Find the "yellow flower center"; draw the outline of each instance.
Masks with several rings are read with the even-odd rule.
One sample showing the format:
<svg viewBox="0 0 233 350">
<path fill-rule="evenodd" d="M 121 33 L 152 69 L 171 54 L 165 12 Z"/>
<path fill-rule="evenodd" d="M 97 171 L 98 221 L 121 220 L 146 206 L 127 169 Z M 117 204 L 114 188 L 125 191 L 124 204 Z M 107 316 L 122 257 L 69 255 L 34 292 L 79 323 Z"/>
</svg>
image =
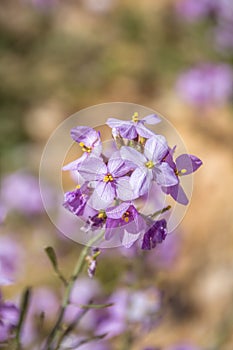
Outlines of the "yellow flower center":
<svg viewBox="0 0 233 350">
<path fill-rule="evenodd" d="M 103 181 L 107 183 L 108 182 L 112 182 L 114 179 L 112 175 L 111 174 L 107 174 L 106 176 L 105 174 Z"/>
<path fill-rule="evenodd" d="M 130 214 L 127 210 L 122 216 L 122 218 L 127 224 L 129 222 L 129 218 Z"/>
<path fill-rule="evenodd" d="M 132 121 L 136 123 L 137 122 L 139 121 L 139 116 L 137 112 L 135 112 L 132 117 Z"/>
<path fill-rule="evenodd" d="M 181 169 L 179 172 L 176 168 L 175 170 L 175 174 L 178 176 L 179 176 L 186 173 L 188 171 L 185 169 Z"/>
<path fill-rule="evenodd" d="M 106 218 L 106 213 L 104 211 L 100 211 L 98 215 L 98 219 L 99 218 L 103 219 Z"/>
<path fill-rule="evenodd" d="M 84 152 L 91 153 L 92 149 L 92 148 L 87 146 L 82 142 L 81 142 L 78 144 L 82 147 L 82 151 Z"/>
<path fill-rule="evenodd" d="M 77 186 L 76 184 L 76 189 L 80 189 L 81 187 L 81 185 L 79 183 Z"/>
<path fill-rule="evenodd" d="M 152 169 L 153 168 L 155 164 L 154 165 L 153 161 L 149 160 L 151 161 L 146 162 L 145 165 L 148 169 Z"/>
</svg>

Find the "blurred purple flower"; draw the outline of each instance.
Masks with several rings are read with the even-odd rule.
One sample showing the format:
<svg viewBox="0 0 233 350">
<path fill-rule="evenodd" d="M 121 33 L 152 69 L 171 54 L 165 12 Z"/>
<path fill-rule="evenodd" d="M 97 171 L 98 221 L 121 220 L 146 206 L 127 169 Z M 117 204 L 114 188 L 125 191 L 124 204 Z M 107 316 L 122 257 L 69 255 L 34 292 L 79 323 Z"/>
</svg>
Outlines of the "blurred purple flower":
<svg viewBox="0 0 233 350">
<path fill-rule="evenodd" d="M 13 210 L 25 215 L 32 215 L 39 214 L 44 212 L 44 207 L 42 201 L 40 192 L 40 188 L 38 179 L 34 176 L 28 173 L 22 171 L 18 171 L 4 177 L 1 183 L 0 196 L 1 200 L 8 211 Z M 53 206 L 55 202 L 55 197 L 50 187 L 44 184 L 40 184 L 44 193 L 46 193 L 48 205 Z"/>
<path fill-rule="evenodd" d="M 4 205 L 3 206 L 1 202 L 0 204 L 0 223 L 1 225 L 4 221 L 6 217 L 7 213 L 7 211 Z"/>
<path fill-rule="evenodd" d="M 165 219 L 160 220 L 156 221 L 153 224 L 145 234 L 144 234 L 141 248 L 144 250 L 150 250 L 154 248 L 155 248 L 158 243 L 162 243 L 165 239 L 167 235 L 167 224 Z"/>
<path fill-rule="evenodd" d="M 25 347 L 29 345 L 36 340 L 40 333 L 40 319 L 43 314 L 44 322 L 49 322 L 53 321 L 59 309 L 59 303 L 58 299 L 56 295 L 52 290 L 47 287 L 41 287 L 34 290 L 31 297 L 28 312 L 23 326 L 22 333 L 22 342 Z"/>
<path fill-rule="evenodd" d="M 96 157 L 98 158 L 101 154 L 102 150 L 102 145 L 99 132 L 89 127 L 85 126 L 79 126 L 72 129 L 71 130 L 71 136 L 73 140 L 79 144 L 83 152 L 83 155 L 79 158 L 68 164 L 63 167 L 63 170 L 76 170 L 78 169 L 80 164 L 85 160 L 89 158 Z"/>
<path fill-rule="evenodd" d="M 0 342 L 5 342 L 9 340 L 12 336 L 12 332 L 15 327 L 17 326 L 19 318 L 19 309 L 11 302 L 4 302 L 2 298 L 2 295 L 0 293 Z"/>
<path fill-rule="evenodd" d="M 114 305 L 107 309 L 105 316 L 98 320 L 96 333 L 99 334 L 108 333 L 106 338 L 110 338 L 118 335 L 124 332 L 128 328 L 129 324 L 139 324 L 142 330 L 150 328 L 154 323 L 157 318 L 157 313 L 160 308 L 161 303 L 159 291 L 152 287 L 145 290 L 138 290 L 134 291 L 127 289 L 119 289 L 111 295 L 108 301 Z"/>
<path fill-rule="evenodd" d="M 156 181 L 158 185 L 165 186 L 169 186 L 177 184 L 177 179 L 171 167 L 166 163 L 162 162 L 169 150 L 166 139 L 160 135 L 156 135 L 146 141 L 143 154 L 134 149 L 135 148 L 125 146 L 121 148 L 120 152 L 123 159 L 131 162 L 137 166 L 137 167 L 132 174 L 130 179 L 130 183 L 136 195 L 139 196 L 148 193 L 152 180 Z"/>
<path fill-rule="evenodd" d="M 43 11 L 47 11 L 52 9 L 57 5 L 59 0 L 21 0 L 28 3 L 30 3 L 36 8 L 39 10 Z"/>
<path fill-rule="evenodd" d="M 216 11 L 217 3 L 220 0 L 178 0 L 176 4 L 176 10 L 178 14 L 188 21 L 193 22 L 202 19 L 207 16 L 211 13 Z"/>
<path fill-rule="evenodd" d="M 194 346 L 190 344 L 176 344 L 178 345 L 173 345 L 165 349 L 166 350 L 202 350 L 198 347 Z"/>
<path fill-rule="evenodd" d="M 138 135 L 145 138 L 149 138 L 155 135 L 151 130 L 147 129 L 144 125 L 145 123 L 151 125 L 159 123 L 161 121 L 159 117 L 155 114 L 149 115 L 141 119 L 139 119 L 138 115 L 136 112 L 133 116 L 131 121 L 126 121 L 113 118 L 109 118 L 106 123 L 109 127 L 113 129 L 113 134 L 116 130 L 120 135 L 120 136 L 126 139 L 130 139 L 131 140 L 137 138 Z"/>
<path fill-rule="evenodd" d="M 9 237 L 0 236 L 0 285 L 8 285 L 13 284 L 15 280 L 21 269 L 22 265 L 22 251 L 20 246 L 16 241 Z"/>
<path fill-rule="evenodd" d="M 130 200 L 135 198 L 133 191 L 130 189 L 129 178 L 128 176 L 124 176 L 130 171 L 130 167 L 126 166 L 124 162 L 121 158 L 119 152 L 115 152 L 111 157 L 106 165 L 101 158 L 92 158 L 85 161 L 80 164 L 79 169 L 80 174 L 84 177 L 85 180 L 92 181 L 92 186 L 94 187 L 94 191 L 90 198 L 89 202 L 90 206 L 97 210 L 104 209 L 110 205 L 116 197 L 122 200 Z"/>
<path fill-rule="evenodd" d="M 233 73 L 232 69 L 229 65 L 221 63 L 219 64 L 207 63 L 203 63 L 181 74 L 178 80 L 176 85 L 176 89 L 183 99 L 189 103 L 199 106 L 203 106 L 213 104 L 222 104 L 226 102 L 232 95 L 233 81 Z"/>
<path fill-rule="evenodd" d="M 233 13 L 232 16 L 231 20 L 224 19 L 220 21 L 219 22 L 215 27 L 213 30 L 213 33 L 216 44 L 217 49 L 221 51 L 229 50 L 233 50 Z"/>
</svg>

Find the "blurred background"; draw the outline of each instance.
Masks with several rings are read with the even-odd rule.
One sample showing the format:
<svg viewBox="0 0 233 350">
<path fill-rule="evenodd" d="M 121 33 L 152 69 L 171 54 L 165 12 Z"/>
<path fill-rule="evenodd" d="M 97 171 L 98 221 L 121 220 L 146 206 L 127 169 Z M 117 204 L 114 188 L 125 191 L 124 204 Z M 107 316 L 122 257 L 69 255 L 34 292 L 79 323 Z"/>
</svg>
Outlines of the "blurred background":
<svg viewBox="0 0 233 350">
<path fill-rule="evenodd" d="M 164 303 L 162 315 L 158 325 L 130 345 L 130 349 L 140 350 L 147 346 L 163 349 L 174 344 L 188 342 L 201 349 L 229 350 L 233 349 L 233 224 L 232 218 L 233 178 L 233 120 L 232 116 L 233 86 L 233 2 L 229 0 L 97 0 L 0 0 L 0 165 L 1 177 L 0 200 L 0 259 L 6 249 L 11 250 L 15 283 L 9 286 L 7 282 L 2 289 L 5 298 L 16 299 L 25 287 L 57 289 L 58 283 L 43 250 L 47 244 L 54 245 L 58 252 L 60 263 L 65 273 L 69 274 L 80 248 L 57 232 L 44 211 L 40 198 L 38 186 L 38 171 L 43 148 L 54 129 L 67 117 L 85 107 L 106 102 L 124 101 L 144 105 L 161 113 L 173 124 L 181 135 L 190 153 L 202 159 L 204 165 L 195 175 L 193 197 L 186 216 L 179 228 L 173 235 L 166 247 L 160 247 L 150 254 L 148 272 L 143 275 L 144 286 L 154 285 L 162 292 Z M 123 275 L 139 269 L 137 260 L 127 254 L 112 256 L 105 252 L 100 259 L 97 277 L 107 295 L 131 279 Z M 52 207 L 56 201 L 53 184 L 47 184 Z M 112 349 L 124 350 L 117 336 L 111 340 Z M 111 273 L 106 267 L 109 263 L 113 265 Z"/>
</svg>

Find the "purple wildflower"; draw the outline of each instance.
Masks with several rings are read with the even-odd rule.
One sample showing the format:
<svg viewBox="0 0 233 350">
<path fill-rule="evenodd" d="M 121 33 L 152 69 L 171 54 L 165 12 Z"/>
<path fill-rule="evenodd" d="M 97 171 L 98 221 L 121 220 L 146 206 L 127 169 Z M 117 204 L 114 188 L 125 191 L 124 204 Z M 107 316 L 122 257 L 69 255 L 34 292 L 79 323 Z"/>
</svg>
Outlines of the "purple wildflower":
<svg viewBox="0 0 233 350">
<path fill-rule="evenodd" d="M 177 82 L 177 90 L 181 97 L 189 103 L 196 105 L 201 106 L 212 104 L 220 104 L 224 103 L 232 96 L 233 80 L 233 73 L 232 69 L 229 65 L 225 64 L 220 64 L 204 63 L 181 74 Z"/>
<path fill-rule="evenodd" d="M 151 130 L 147 129 L 144 124 L 149 124 L 151 125 L 159 123 L 161 121 L 159 117 L 157 115 L 153 114 L 147 116 L 139 120 L 138 113 L 134 113 L 134 114 L 131 121 L 126 121 L 113 118 L 109 118 L 106 123 L 109 127 L 113 129 L 113 133 L 115 130 L 119 133 L 121 137 L 132 140 L 138 137 L 138 135 L 144 138 L 149 138 L 153 136 L 154 134 Z"/>
<path fill-rule="evenodd" d="M 165 219 L 163 219 L 161 220 L 155 221 L 153 224 L 145 234 L 144 234 L 141 248 L 144 250 L 150 250 L 154 248 L 155 248 L 158 243 L 162 243 L 165 238 L 166 238 L 167 234 L 167 224 Z"/>
<path fill-rule="evenodd" d="M 172 149 L 166 157 L 165 160 L 173 169 L 175 174 L 176 174 L 178 182 L 176 185 L 167 187 L 162 187 L 162 190 L 167 194 L 171 195 L 177 202 L 181 204 L 186 205 L 188 204 L 188 199 L 180 183 L 179 177 L 188 175 L 194 172 L 202 165 L 202 161 L 198 158 L 196 156 L 187 154 L 183 154 L 177 157 L 176 161 L 174 162 L 173 158 L 173 154 L 175 150 L 175 148 Z"/>
<path fill-rule="evenodd" d="M 92 158 L 85 161 L 81 163 L 79 167 L 79 171 L 85 180 L 90 181 L 92 186 L 94 189 L 93 193 L 90 198 L 89 202 L 90 206 L 97 210 L 106 208 L 112 203 L 115 198 L 118 198 L 122 200 L 131 200 L 135 198 L 135 196 L 129 182 L 129 177 L 125 176 L 131 169 L 124 162 L 121 158 L 119 152 L 115 152 L 109 160 L 107 164 L 104 163 L 103 159 L 99 158 Z"/>
<path fill-rule="evenodd" d="M 19 310 L 13 303 L 9 302 L 4 302 L 0 293 L 0 342 L 5 342 L 9 340 L 12 336 L 12 332 L 17 325 L 18 324 L 19 316 Z"/>
<path fill-rule="evenodd" d="M 63 167 L 63 170 L 77 170 L 82 162 L 90 157 L 98 157 L 101 155 L 102 149 L 102 145 L 99 132 L 89 127 L 83 126 L 79 126 L 74 128 L 71 130 L 71 136 L 75 142 L 79 143 L 79 145 L 83 151 L 83 155 L 79 158 L 68 164 Z"/>
<path fill-rule="evenodd" d="M 13 210 L 25 215 L 32 215 L 39 214 L 44 212 L 44 207 L 42 202 L 40 190 L 39 183 L 38 179 L 34 176 L 28 173 L 21 171 L 5 176 L 2 181 L 0 193 L 1 199 L 7 211 Z M 54 204 L 54 194 L 49 186 L 41 184 L 43 191 L 46 195 L 46 201 L 51 208 Z"/>
<path fill-rule="evenodd" d="M 63 206 L 71 212 L 78 216 L 82 216 L 84 212 L 85 207 L 89 198 L 89 193 L 90 191 L 85 182 L 81 187 L 77 186 L 77 188 L 73 191 L 67 192 L 65 193 Z"/>
<path fill-rule="evenodd" d="M 133 205 L 129 202 L 122 202 L 119 206 L 108 208 L 106 211 L 107 218 L 106 221 L 106 228 L 105 239 L 107 240 L 111 239 L 116 231 L 120 235 L 121 239 L 123 238 L 125 229 L 128 233 L 137 234 L 141 232 L 145 226 L 145 222 L 140 214 Z"/>
<path fill-rule="evenodd" d="M 21 265 L 22 252 L 19 245 L 18 245 L 16 241 L 9 237 L 0 236 L 0 285 L 8 285 L 13 284 L 19 272 L 22 264 Z"/>
<path fill-rule="evenodd" d="M 177 184 L 178 181 L 176 177 L 172 168 L 165 162 L 163 160 L 167 153 L 169 149 L 166 140 L 162 135 L 156 135 L 146 141 L 143 154 L 134 149 L 130 147 L 125 146 L 121 148 L 120 152 L 123 159 L 130 161 L 136 165 L 137 167 L 132 174 L 130 180 L 130 184 L 134 191 L 137 196 L 142 195 L 148 193 L 152 180 L 156 181 L 158 185 L 168 187 Z"/>
</svg>

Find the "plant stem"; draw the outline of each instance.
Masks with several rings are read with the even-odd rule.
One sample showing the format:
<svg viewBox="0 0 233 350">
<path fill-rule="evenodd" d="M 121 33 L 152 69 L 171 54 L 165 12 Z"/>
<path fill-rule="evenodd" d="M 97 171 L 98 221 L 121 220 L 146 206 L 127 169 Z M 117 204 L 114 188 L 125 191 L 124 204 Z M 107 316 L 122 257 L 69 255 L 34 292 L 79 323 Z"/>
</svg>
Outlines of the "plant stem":
<svg viewBox="0 0 233 350">
<path fill-rule="evenodd" d="M 65 291 L 62 303 L 57 320 L 49 335 L 48 336 L 45 346 L 44 350 L 52 350 L 52 344 L 54 340 L 59 334 L 61 325 L 65 312 L 66 309 L 70 301 L 70 296 L 74 285 L 82 270 L 85 263 L 85 259 L 88 253 L 89 248 L 97 242 L 103 237 L 104 233 L 103 231 L 98 235 L 93 237 L 82 250 L 73 272 L 71 276 L 65 289 Z"/>
</svg>

